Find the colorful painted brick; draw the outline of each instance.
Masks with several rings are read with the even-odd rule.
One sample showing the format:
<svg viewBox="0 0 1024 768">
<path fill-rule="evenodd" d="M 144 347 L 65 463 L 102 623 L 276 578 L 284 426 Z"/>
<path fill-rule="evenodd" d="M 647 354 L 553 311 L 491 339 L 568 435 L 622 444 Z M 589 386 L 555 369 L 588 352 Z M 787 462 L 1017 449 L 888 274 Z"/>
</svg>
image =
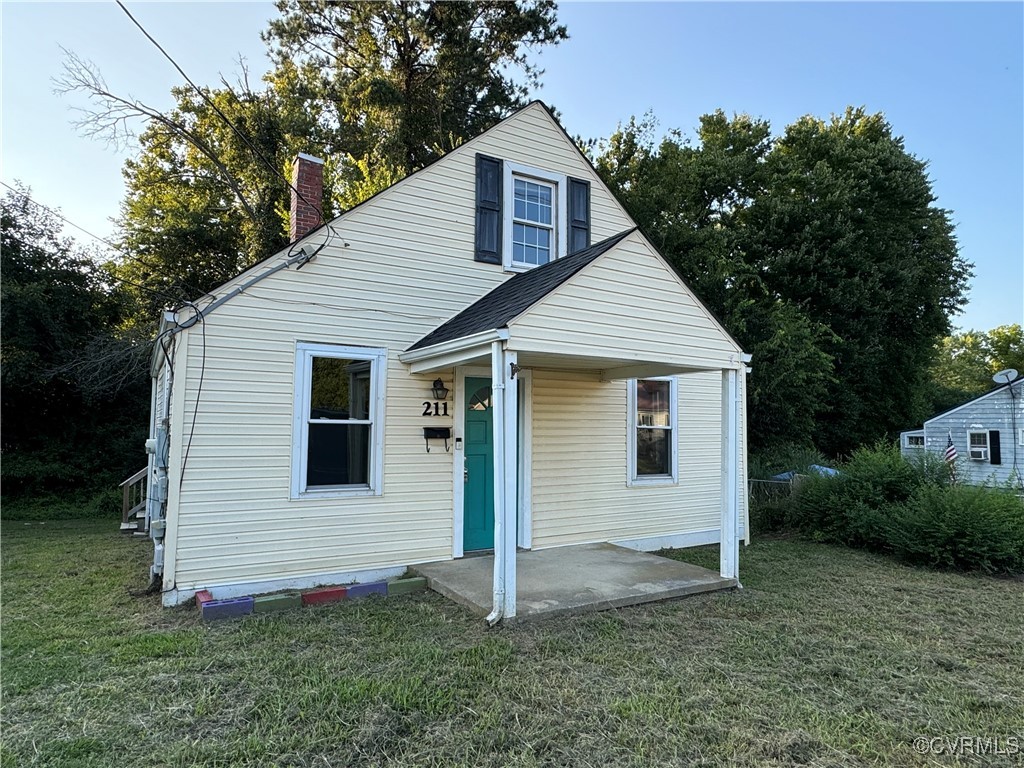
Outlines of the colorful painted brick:
<svg viewBox="0 0 1024 768">
<path fill-rule="evenodd" d="M 214 600 L 203 603 L 201 608 L 203 620 L 207 621 L 248 615 L 253 612 L 254 598 L 250 596 L 223 600 Z"/>
<path fill-rule="evenodd" d="M 254 613 L 262 613 L 279 611 L 300 608 L 302 605 L 302 596 L 298 593 L 281 593 L 254 597 Z"/>
<path fill-rule="evenodd" d="M 202 609 L 203 605 L 213 600 L 212 594 L 206 590 L 202 590 L 195 593 L 195 600 L 198 608 Z"/>
<path fill-rule="evenodd" d="M 425 577 L 411 577 L 392 581 L 387 584 L 387 595 L 399 595 L 417 592 L 425 590 L 427 586 Z"/>
<path fill-rule="evenodd" d="M 301 595 L 301 604 L 305 606 L 310 605 L 335 602 L 345 600 L 347 596 L 348 588 L 344 587 L 328 587 L 320 589 L 306 592 Z"/>
<path fill-rule="evenodd" d="M 386 582 L 375 582 L 363 584 L 351 584 L 347 588 L 349 598 L 362 598 L 374 594 L 378 594 L 386 596 L 388 593 L 388 587 Z"/>
</svg>

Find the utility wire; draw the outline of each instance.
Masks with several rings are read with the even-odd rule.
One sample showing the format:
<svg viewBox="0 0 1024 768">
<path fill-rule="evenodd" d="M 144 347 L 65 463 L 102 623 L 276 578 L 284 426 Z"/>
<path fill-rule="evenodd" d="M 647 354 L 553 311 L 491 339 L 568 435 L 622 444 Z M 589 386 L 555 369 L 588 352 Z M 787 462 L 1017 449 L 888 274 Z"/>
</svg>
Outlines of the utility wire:
<svg viewBox="0 0 1024 768">
<path fill-rule="evenodd" d="M 13 187 L 5 182 L 0 181 L 0 185 L 21 196 L 28 202 L 50 213 L 67 224 L 81 231 L 96 240 L 104 244 L 117 255 L 151 269 L 153 265 L 148 265 L 139 258 L 123 252 L 107 240 L 94 234 L 60 214 L 57 210 L 36 200 L 26 193 Z M 179 306 L 186 300 L 179 296 L 175 297 L 148 286 L 132 281 L 115 274 L 109 273 L 111 278 L 125 284 L 147 292 L 162 299 L 168 300 Z M 13 237 L 28 248 L 33 246 L 20 238 Z"/>
<path fill-rule="evenodd" d="M 270 171 L 283 179 L 292 192 L 304 203 L 316 212 L 322 224 L 327 226 L 329 236 L 328 240 L 319 250 L 323 248 L 334 234 L 333 230 L 327 222 L 321 207 L 311 203 L 272 162 L 268 160 L 252 142 L 241 132 L 206 93 L 195 83 L 175 60 L 130 12 L 121 0 L 117 0 L 117 4 L 139 30 L 161 53 L 174 67 L 203 100 L 215 111 L 220 118 Z"/>
<path fill-rule="evenodd" d="M 182 486 L 194 436 L 200 400 L 203 388 L 205 373 L 207 350 L 205 319 L 203 312 L 192 303 L 188 304 L 195 312 L 195 318 L 189 327 L 199 322 L 200 326 L 202 347 L 202 354 L 199 378 L 188 439 L 182 462 L 179 478 L 179 491 Z"/>
<path fill-rule="evenodd" d="M 58 211 L 33 199 L 30 195 L 0 180 L 0 184 L 16 194 L 20 195 L 33 204 L 49 212 L 53 215 L 67 224 L 77 229 L 97 241 L 105 245 L 116 252 L 118 251 L 117 247 L 105 238 L 98 236 L 66 218 Z"/>
<path fill-rule="evenodd" d="M 208 106 L 213 110 L 224 123 L 273 174 L 282 178 L 287 186 L 300 200 L 316 212 L 321 224 L 327 229 L 327 238 L 298 268 L 309 261 L 327 246 L 336 235 L 334 228 L 326 220 L 321 206 L 312 204 L 288 178 L 270 161 L 260 151 L 223 112 L 209 96 L 195 83 L 175 60 L 131 13 L 121 0 L 117 0 L 117 4 L 125 14 L 147 39 L 153 44 Z M 205 316 L 203 311 L 188 301 L 195 314 L 192 325 L 198 322 L 201 326 L 202 348 L 202 358 L 198 388 L 189 437 L 183 460 L 179 483 L 183 482 L 189 452 L 193 439 L 206 364 Z M 288 251 L 290 257 L 296 244 L 294 242 Z"/>
</svg>

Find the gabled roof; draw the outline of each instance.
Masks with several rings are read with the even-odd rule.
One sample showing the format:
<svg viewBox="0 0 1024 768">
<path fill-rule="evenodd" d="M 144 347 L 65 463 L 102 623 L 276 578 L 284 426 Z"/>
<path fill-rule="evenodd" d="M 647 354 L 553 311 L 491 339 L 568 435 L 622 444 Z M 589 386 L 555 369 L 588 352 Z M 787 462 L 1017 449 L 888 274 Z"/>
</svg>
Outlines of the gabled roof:
<svg viewBox="0 0 1024 768">
<path fill-rule="evenodd" d="M 980 401 L 988 398 L 1005 389 L 1011 389 L 1016 391 L 1024 381 L 1024 376 L 1009 383 L 1000 385 L 993 389 L 981 395 L 975 397 L 959 405 L 939 413 L 924 421 L 924 425 L 938 418 L 948 416 L 955 412 L 968 407 Z"/>
<path fill-rule="evenodd" d="M 494 329 L 506 327 L 510 321 L 524 312 L 636 230 L 632 228 L 608 238 L 581 251 L 518 274 L 507 280 L 446 322 L 416 342 L 407 351 L 415 350 Z"/>
<path fill-rule="evenodd" d="M 514 119 L 538 106 L 564 137 L 567 143 L 594 175 L 596 180 L 601 183 L 600 176 L 592 160 L 584 153 L 562 125 L 552 109 L 541 100 L 535 99 L 502 119 L 498 120 L 495 124 L 446 153 L 435 158 L 422 167 L 415 170 L 397 181 L 337 215 L 330 220 L 311 230 L 302 237 L 240 272 L 203 296 L 219 294 L 226 290 L 230 291 L 240 282 L 251 276 L 259 281 L 273 273 L 269 270 L 262 272 L 270 262 L 282 256 L 288 258 L 297 253 L 301 246 L 311 243 L 311 239 L 326 232 L 331 236 L 335 234 L 332 228 L 340 227 L 353 212 L 362 210 L 374 201 L 416 178 L 424 171 L 456 154 L 471 151 L 478 141 L 502 124 Z M 627 219 L 632 220 L 625 208 L 615 195 L 611 194 L 612 200 Z"/>
</svg>

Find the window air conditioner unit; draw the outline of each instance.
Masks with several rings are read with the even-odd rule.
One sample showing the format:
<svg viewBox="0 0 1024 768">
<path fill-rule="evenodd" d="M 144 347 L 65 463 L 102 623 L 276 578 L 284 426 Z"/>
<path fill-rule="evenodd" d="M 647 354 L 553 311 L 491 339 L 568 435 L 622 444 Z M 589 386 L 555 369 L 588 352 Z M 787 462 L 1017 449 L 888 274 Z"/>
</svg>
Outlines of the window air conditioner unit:
<svg viewBox="0 0 1024 768">
<path fill-rule="evenodd" d="M 984 447 L 971 447 L 969 450 L 969 455 L 971 460 L 980 461 L 984 461 L 988 460 L 988 449 Z"/>
</svg>

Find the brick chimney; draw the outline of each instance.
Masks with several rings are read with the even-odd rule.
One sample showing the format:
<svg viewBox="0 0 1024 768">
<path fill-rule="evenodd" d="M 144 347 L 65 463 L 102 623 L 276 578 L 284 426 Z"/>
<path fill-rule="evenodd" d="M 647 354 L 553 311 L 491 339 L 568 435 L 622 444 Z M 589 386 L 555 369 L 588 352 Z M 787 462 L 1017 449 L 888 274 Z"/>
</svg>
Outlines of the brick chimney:
<svg viewBox="0 0 1024 768">
<path fill-rule="evenodd" d="M 318 210 L 322 208 L 323 188 L 323 160 L 304 153 L 299 153 L 293 162 L 292 177 L 292 185 L 302 195 L 302 200 L 293 189 L 291 197 L 290 218 L 290 242 L 296 242 L 322 223 Z"/>
</svg>

